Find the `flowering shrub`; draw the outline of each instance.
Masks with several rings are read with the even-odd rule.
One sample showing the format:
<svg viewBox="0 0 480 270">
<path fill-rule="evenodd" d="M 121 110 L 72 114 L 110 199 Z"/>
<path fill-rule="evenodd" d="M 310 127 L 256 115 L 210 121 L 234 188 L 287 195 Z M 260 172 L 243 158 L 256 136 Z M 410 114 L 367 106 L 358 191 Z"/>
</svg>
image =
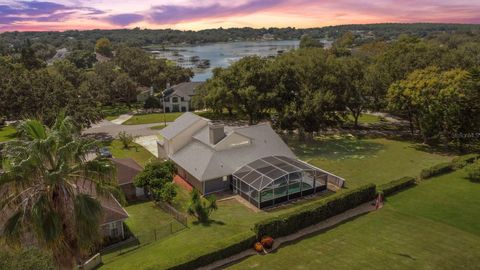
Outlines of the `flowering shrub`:
<svg viewBox="0 0 480 270">
<path fill-rule="evenodd" d="M 269 249 L 273 247 L 273 245 L 274 241 L 272 237 L 268 236 L 264 236 L 263 238 L 262 236 L 261 242 L 262 246 L 267 249 Z"/>
<path fill-rule="evenodd" d="M 263 246 L 260 242 L 256 242 L 254 245 L 254 247 L 255 251 L 260 252 L 264 251 L 263 250 Z"/>
</svg>

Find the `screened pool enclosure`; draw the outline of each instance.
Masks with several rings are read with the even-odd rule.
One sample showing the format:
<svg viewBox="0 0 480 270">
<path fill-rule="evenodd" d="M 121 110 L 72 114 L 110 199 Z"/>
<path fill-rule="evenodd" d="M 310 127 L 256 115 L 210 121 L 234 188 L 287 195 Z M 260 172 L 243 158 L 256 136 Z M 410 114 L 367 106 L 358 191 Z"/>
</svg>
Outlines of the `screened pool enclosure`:
<svg viewBox="0 0 480 270">
<path fill-rule="evenodd" d="M 258 208 L 262 208 L 272 206 L 290 200 L 322 191 L 327 190 L 327 183 L 331 183 L 339 187 L 343 187 L 343 179 L 320 169 L 298 160 L 282 156 L 271 156 L 256 160 L 242 167 L 233 173 L 232 182 L 233 190 Z"/>
</svg>

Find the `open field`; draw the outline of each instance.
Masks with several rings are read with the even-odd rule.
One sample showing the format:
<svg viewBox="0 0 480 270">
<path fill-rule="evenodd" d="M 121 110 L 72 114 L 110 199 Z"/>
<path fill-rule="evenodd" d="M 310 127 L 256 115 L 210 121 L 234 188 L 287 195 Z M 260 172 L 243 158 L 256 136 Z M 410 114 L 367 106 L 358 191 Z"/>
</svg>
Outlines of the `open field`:
<svg viewBox="0 0 480 270">
<path fill-rule="evenodd" d="M 132 143 L 130 149 L 124 149 L 122 143 L 116 139 L 109 142 L 104 145 L 109 148 L 114 158 L 131 158 L 138 162 L 142 166 L 144 166 L 151 161 L 156 159 L 156 157 L 144 148 L 136 143 Z"/>
<path fill-rule="evenodd" d="M 336 269 L 476 269 L 480 263 L 480 225 L 478 221 L 480 186 L 464 179 L 465 171 L 456 172 L 423 182 L 418 186 L 389 198 L 385 207 L 377 212 L 370 213 L 340 225 L 330 230 L 296 242 L 266 256 L 254 256 L 228 268 L 231 269 L 318 269 L 318 267 Z"/>
<path fill-rule="evenodd" d="M 288 140 L 288 144 L 299 158 L 320 168 L 329 171 L 346 179 L 346 183 L 347 187 L 354 187 L 365 184 L 370 183 L 380 184 L 406 176 L 417 176 L 423 168 L 427 168 L 433 165 L 451 160 L 453 156 L 442 155 L 437 153 L 423 149 L 421 145 L 414 144 L 409 142 L 385 139 L 361 139 L 351 136 L 327 136 L 323 137 L 317 137 L 314 141 L 304 142 L 300 142 L 297 140 Z"/>
<path fill-rule="evenodd" d="M 163 123 L 164 121 L 168 122 L 172 122 L 181 115 L 184 114 L 181 112 L 177 112 L 173 113 L 166 113 L 164 119 L 164 114 L 162 113 L 141 114 L 137 114 L 122 124 L 125 125 L 133 125 L 144 124 L 159 123 Z"/>
<path fill-rule="evenodd" d="M 424 168 L 437 163 L 449 160 L 451 157 L 425 152 L 415 148 L 412 143 L 382 139 L 330 138 L 321 141 L 312 142 L 307 145 L 290 143 L 299 157 L 316 165 L 338 174 L 347 179 L 349 187 L 371 182 L 384 183 L 406 175 L 416 176 Z M 128 269 L 141 265 L 146 268 L 164 269 L 185 261 L 202 251 L 220 246 L 234 238 L 251 233 L 251 229 L 254 223 L 265 218 L 292 211 L 322 197 L 318 197 L 311 199 L 290 203 L 273 211 L 256 213 L 234 200 L 219 202 L 219 210 L 212 214 L 213 221 L 207 225 L 196 224 L 193 219 L 189 219 L 189 228 L 158 242 L 156 242 L 119 256 L 105 256 L 105 264 L 101 269 Z M 178 199 L 174 204 L 176 208 L 185 211 L 189 193 L 181 192 Z"/>
<path fill-rule="evenodd" d="M 0 127 L 0 142 L 3 142 L 8 141 L 14 139 L 16 134 L 16 130 L 14 127 L 10 126 L 6 126 L 4 127 Z"/>
</svg>

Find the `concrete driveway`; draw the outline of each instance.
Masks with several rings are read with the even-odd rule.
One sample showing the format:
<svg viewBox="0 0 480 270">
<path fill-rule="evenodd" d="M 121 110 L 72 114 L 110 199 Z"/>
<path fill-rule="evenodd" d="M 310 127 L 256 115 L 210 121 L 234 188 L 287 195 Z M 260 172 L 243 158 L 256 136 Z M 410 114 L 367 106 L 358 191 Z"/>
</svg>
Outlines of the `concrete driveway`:
<svg viewBox="0 0 480 270">
<path fill-rule="evenodd" d="M 131 125 L 122 125 L 116 124 L 106 120 L 102 120 L 102 121 L 94 125 L 90 128 L 83 131 L 82 134 L 94 134 L 99 136 L 112 137 L 112 138 L 117 137 L 120 132 L 124 131 L 127 133 L 137 137 L 142 136 L 158 135 L 159 134 L 158 130 L 153 130 L 149 128 L 159 125 L 158 123 L 151 124 Z"/>
</svg>

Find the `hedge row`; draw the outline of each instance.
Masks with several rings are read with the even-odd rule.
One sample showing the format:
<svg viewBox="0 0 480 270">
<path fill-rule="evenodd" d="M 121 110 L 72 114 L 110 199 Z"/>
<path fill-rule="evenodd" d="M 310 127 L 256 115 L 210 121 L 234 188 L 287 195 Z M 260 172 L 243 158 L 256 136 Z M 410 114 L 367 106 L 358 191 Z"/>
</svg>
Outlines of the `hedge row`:
<svg viewBox="0 0 480 270">
<path fill-rule="evenodd" d="M 320 222 L 331 217 L 369 201 L 375 198 L 376 194 L 376 186 L 373 184 L 369 184 L 352 190 L 336 194 L 308 205 L 296 212 L 292 212 L 258 222 L 254 225 L 253 229 L 258 239 L 266 235 L 276 238 L 294 233 L 302 229 Z"/>
<path fill-rule="evenodd" d="M 256 241 L 256 237 L 250 232 L 246 232 L 227 239 L 212 251 L 209 250 L 207 246 L 202 251 L 203 254 L 197 256 L 190 254 L 188 258 L 185 258 L 184 262 L 179 263 L 174 266 L 166 269 L 173 270 L 177 270 L 196 269 L 205 266 L 214 262 L 237 254 L 245 250 L 252 248 Z M 158 269 L 157 267 L 153 267 L 150 269 Z"/>
<path fill-rule="evenodd" d="M 405 177 L 398 179 L 381 185 L 377 187 L 378 192 L 382 192 L 384 196 L 388 196 L 392 194 L 410 187 L 415 186 L 416 182 L 415 178 L 411 177 Z"/>
<path fill-rule="evenodd" d="M 420 176 L 421 179 L 426 179 L 443 174 L 451 172 L 458 169 L 462 168 L 468 164 L 480 158 L 480 154 L 470 154 L 462 156 L 461 156 L 454 159 L 450 162 L 443 163 L 435 165 L 427 169 L 422 170 Z"/>
</svg>

